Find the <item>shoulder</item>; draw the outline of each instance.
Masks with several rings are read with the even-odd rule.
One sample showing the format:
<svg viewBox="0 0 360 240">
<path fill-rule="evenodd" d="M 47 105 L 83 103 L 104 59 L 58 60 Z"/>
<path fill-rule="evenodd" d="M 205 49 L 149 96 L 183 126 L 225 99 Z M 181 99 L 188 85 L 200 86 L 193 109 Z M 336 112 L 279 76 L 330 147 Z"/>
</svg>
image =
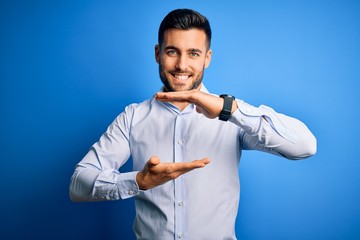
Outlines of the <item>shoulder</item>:
<svg viewBox="0 0 360 240">
<path fill-rule="evenodd" d="M 121 119 L 131 123 L 134 117 L 135 116 L 147 114 L 151 108 L 153 98 L 150 99 L 148 99 L 140 103 L 133 103 L 126 106 L 123 112 L 122 112 L 117 116 L 117 120 L 119 120 Z"/>
<path fill-rule="evenodd" d="M 152 105 L 153 98 L 149 99 L 148 99 L 140 103 L 133 103 L 125 107 L 124 113 L 128 115 L 133 115 L 135 113 L 139 112 L 146 111 L 146 110 L 151 108 L 151 103 Z"/>
</svg>

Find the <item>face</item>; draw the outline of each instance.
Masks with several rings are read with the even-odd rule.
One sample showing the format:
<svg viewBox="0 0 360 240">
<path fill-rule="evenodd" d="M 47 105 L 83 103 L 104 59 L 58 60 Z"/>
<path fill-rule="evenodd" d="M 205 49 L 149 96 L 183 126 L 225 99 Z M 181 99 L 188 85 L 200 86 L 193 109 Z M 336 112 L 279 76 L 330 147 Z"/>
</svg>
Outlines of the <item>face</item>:
<svg viewBox="0 0 360 240">
<path fill-rule="evenodd" d="M 205 67 L 206 68 L 209 66 L 211 58 L 211 50 L 207 49 L 206 33 L 202 30 L 196 29 L 185 30 L 173 29 L 169 29 L 164 32 L 164 38 L 161 46 L 156 45 L 155 50 L 155 54 L 156 60 L 159 65 L 159 74 L 166 91 L 186 91 L 194 89 L 200 89 Z"/>
</svg>

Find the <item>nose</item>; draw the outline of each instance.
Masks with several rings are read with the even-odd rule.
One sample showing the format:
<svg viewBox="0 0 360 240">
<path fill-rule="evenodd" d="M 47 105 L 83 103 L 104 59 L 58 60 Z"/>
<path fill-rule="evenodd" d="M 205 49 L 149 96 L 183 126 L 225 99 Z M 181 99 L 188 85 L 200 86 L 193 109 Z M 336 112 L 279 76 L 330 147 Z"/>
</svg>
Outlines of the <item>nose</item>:
<svg viewBox="0 0 360 240">
<path fill-rule="evenodd" d="M 176 64 L 176 68 L 181 71 L 184 71 L 188 69 L 188 62 L 186 57 L 187 56 L 183 54 L 178 56 Z"/>
</svg>

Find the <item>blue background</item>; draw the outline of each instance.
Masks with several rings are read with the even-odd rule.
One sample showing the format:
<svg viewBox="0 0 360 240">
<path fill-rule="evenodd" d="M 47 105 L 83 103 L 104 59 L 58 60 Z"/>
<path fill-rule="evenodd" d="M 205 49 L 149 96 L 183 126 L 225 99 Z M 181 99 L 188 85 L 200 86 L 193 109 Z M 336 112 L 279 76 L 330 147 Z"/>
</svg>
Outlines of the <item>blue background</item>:
<svg viewBox="0 0 360 240">
<path fill-rule="evenodd" d="M 309 1 L 164 1 L 15 1 L 0 2 L 0 35 L 1 165 L 0 174 L 1 212 L 0 239 L 133 239 L 131 227 L 134 214 L 133 200 L 93 203 L 71 203 L 68 194 L 69 181 L 75 166 L 112 121 L 128 104 L 142 101 L 152 96 L 161 86 L 154 57 L 154 51 L 159 23 L 170 10 L 181 7 L 194 8 L 208 17 L 213 29 L 213 59 L 204 79 L 207 88 L 214 93 L 230 93 L 254 105 L 265 104 L 305 122 L 318 139 L 317 155 L 305 161 L 290 161 L 274 156 L 252 151 L 244 153 L 239 170 L 241 175 L 241 200 L 236 227 L 238 239 L 360 239 L 360 167 L 357 142 L 359 136 L 360 26 L 360 2 L 347 0 Z M 123 171 L 130 169 L 128 163 Z"/>
</svg>

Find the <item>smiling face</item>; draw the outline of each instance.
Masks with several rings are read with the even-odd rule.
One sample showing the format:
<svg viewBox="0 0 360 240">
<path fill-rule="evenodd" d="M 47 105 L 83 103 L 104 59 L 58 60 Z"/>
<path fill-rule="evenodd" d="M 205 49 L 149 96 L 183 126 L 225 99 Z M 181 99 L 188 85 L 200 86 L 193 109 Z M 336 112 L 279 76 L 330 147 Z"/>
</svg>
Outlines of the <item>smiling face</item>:
<svg viewBox="0 0 360 240">
<path fill-rule="evenodd" d="M 208 49 L 205 31 L 194 28 L 189 30 L 169 29 L 164 32 L 164 38 L 161 46 L 156 45 L 155 50 L 155 54 L 156 60 L 159 65 L 159 74 L 166 91 L 186 91 L 194 89 L 200 89 L 201 84 L 205 68 L 209 66 L 211 58 L 211 50 Z"/>
</svg>

